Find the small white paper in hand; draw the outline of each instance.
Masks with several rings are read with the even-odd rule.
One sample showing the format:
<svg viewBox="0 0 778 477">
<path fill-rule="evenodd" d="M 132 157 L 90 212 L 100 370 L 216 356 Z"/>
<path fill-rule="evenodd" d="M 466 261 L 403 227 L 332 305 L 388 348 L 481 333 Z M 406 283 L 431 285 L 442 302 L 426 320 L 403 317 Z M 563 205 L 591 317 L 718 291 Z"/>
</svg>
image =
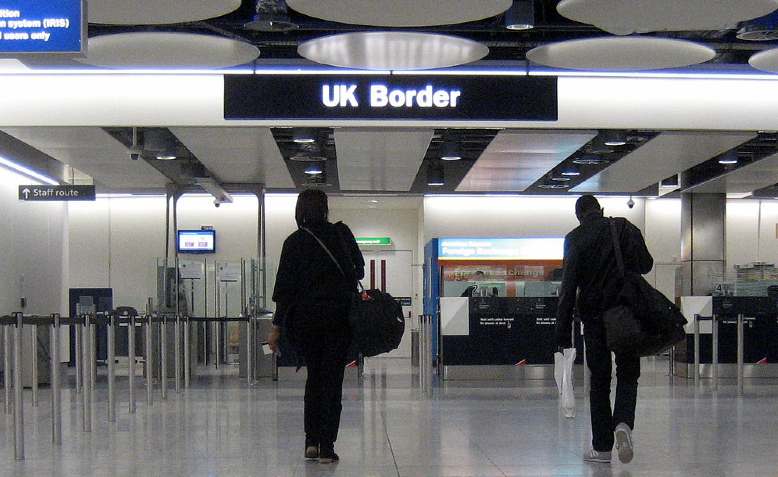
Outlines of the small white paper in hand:
<svg viewBox="0 0 778 477">
<path fill-rule="evenodd" d="M 573 368 L 576 356 L 576 348 L 570 348 L 568 349 L 564 349 L 562 358 L 563 366 L 562 381 L 561 404 L 565 417 L 570 418 L 575 418 L 575 398 L 573 386 Z"/>
</svg>

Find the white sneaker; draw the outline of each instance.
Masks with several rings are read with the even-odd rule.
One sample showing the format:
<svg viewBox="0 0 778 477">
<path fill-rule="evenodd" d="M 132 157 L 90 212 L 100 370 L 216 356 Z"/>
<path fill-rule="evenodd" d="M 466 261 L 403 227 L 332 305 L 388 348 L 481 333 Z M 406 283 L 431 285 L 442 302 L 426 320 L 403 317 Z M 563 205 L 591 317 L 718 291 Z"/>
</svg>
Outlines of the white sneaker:
<svg viewBox="0 0 778 477">
<path fill-rule="evenodd" d="M 591 449 L 584 453 L 583 458 L 584 462 L 597 463 L 610 463 L 612 455 L 610 451 L 606 452 L 601 452 Z"/>
<path fill-rule="evenodd" d="M 632 461 L 634 456 L 634 449 L 631 432 L 631 428 L 625 423 L 621 423 L 616 426 L 615 433 L 615 444 L 619 459 L 623 463 L 628 463 Z"/>
</svg>

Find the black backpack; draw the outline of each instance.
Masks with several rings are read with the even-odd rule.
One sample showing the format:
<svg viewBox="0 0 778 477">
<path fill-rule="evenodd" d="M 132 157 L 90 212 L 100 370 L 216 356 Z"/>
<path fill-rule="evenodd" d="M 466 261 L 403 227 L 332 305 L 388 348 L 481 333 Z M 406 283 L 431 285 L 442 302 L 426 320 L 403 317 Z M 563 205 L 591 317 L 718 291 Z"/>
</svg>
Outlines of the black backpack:
<svg viewBox="0 0 778 477">
<path fill-rule="evenodd" d="M 361 293 L 354 295 L 349 316 L 352 338 L 352 349 L 366 357 L 371 357 L 394 350 L 399 346 L 405 331 L 405 322 L 401 306 L 390 294 L 377 290 L 364 290 L 360 284 Z M 340 263 L 326 245 L 310 230 L 303 227 L 302 229 L 311 235 L 324 250 L 344 277 L 349 278 Z"/>
</svg>

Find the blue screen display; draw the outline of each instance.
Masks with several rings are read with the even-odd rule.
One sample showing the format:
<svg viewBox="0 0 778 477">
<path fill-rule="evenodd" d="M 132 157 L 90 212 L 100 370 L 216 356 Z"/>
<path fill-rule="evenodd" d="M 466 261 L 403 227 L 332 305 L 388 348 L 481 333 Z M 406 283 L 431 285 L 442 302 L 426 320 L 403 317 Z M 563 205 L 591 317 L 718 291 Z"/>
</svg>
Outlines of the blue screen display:
<svg viewBox="0 0 778 477">
<path fill-rule="evenodd" d="M 178 230 L 177 245 L 179 253 L 215 253 L 215 230 Z"/>
<path fill-rule="evenodd" d="M 80 54 L 83 48 L 83 4 L 82 0 L 0 0 L 0 55 L 44 53 L 59 53 Z"/>
</svg>

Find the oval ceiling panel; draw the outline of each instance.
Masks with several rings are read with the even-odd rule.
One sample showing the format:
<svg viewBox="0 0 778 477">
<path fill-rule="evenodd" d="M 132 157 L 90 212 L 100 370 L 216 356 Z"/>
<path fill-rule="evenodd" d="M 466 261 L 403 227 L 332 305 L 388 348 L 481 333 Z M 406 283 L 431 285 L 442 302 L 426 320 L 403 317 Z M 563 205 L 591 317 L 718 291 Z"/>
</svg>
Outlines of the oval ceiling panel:
<svg viewBox="0 0 778 477">
<path fill-rule="evenodd" d="M 95 0 L 88 0 L 88 22 L 98 24 L 127 25 L 150 25 L 169 24 L 199 21 L 225 15 L 241 7 L 241 0 Z"/>
<path fill-rule="evenodd" d="M 543 45 L 527 52 L 527 59 L 535 63 L 552 67 L 585 70 L 652 70 L 687 66 L 705 62 L 714 59 L 716 52 L 709 47 L 688 41 L 659 38 L 634 36 L 636 37 L 607 37 L 568 41 Z"/>
<path fill-rule="evenodd" d="M 77 60 L 87 64 L 114 68 L 131 67 L 202 67 L 219 68 L 239 65 L 251 62 L 259 56 L 259 49 L 251 44 L 217 36 L 185 33 L 151 32 L 140 32 L 105 35 L 89 38 L 87 58 Z"/>
<path fill-rule="evenodd" d="M 342 34 L 318 38 L 301 44 L 298 49 L 299 55 L 318 63 L 341 67 L 374 70 L 413 70 L 443 68 L 469 63 L 480 59 L 487 55 L 489 50 L 486 46 L 471 40 L 445 35 L 405 32 L 364 32 Z"/>
<path fill-rule="evenodd" d="M 394 0 L 390 2 L 383 0 L 287 0 L 287 6 L 306 15 L 324 20 L 350 24 L 392 27 L 417 27 L 456 24 L 481 20 L 501 14 L 512 5 L 512 0 L 448 0 L 444 2 L 437 0 Z"/>
<path fill-rule="evenodd" d="M 621 35 L 659 31 L 684 31 L 717 30 L 736 27 L 739 22 L 767 15 L 778 8 L 778 0 L 597 0 L 562 0 L 557 6 L 557 11 L 563 16 L 575 21 L 593 25 L 609 33 Z"/>
</svg>

